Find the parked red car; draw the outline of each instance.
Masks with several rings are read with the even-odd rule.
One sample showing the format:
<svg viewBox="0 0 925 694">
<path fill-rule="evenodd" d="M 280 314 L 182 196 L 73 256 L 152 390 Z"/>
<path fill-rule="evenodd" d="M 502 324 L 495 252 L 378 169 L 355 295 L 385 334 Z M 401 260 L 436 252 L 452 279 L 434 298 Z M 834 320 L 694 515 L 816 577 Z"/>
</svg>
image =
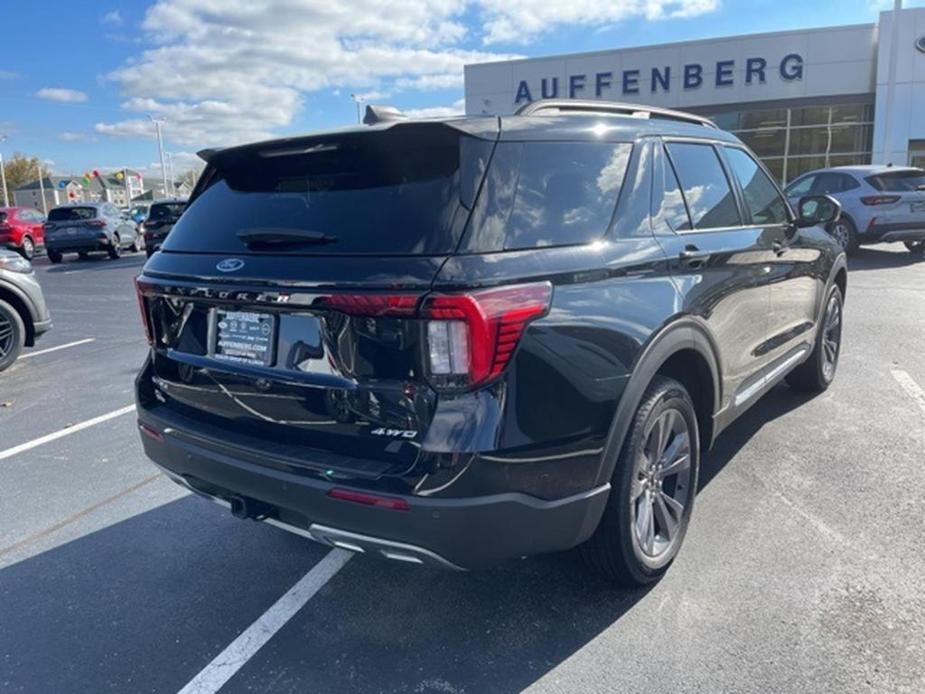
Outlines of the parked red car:
<svg viewBox="0 0 925 694">
<path fill-rule="evenodd" d="M 37 248 L 42 248 L 44 244 L 44 216 L 35 209 L 24 207 L 0 207 L 0 248 L 6 247 L 17 251 L 27 259 L 32 259 Z"/>
</svg>

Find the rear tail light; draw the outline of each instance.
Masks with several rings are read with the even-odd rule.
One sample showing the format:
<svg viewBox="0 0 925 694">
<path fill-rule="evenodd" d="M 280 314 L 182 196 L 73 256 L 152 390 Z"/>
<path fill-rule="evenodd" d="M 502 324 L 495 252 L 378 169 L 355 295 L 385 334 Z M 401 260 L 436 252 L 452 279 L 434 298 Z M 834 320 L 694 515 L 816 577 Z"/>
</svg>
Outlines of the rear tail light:
<svg viewBox="0 0 925 694">
<path fill-rule="evenodd" d="M 549 281 L 463 293 L 433 293 L 422 298 L 417 294 L 341 294 L 325 296 L 318 301 L 318 306 L 354 316 L 409 318 L 422 319 L 425 369 L 428 380 L 435 387 L 441 389 L 461 389 L 485 385 L 500 376 L 510 361 L 528 322 L 547 314 L 551 300 L 553 287 Z"/>
<path fill-rule="evenodd" d="M 0 222 L 0 233 L 9 232 L 10 232 L 12 228 L 10 224 L 4 222 Z"/>
<path fill-rule="evenodd" d="M 153 335 L 146 297 L 143 290 L 142 284 L 137 276 L 134 281 L 136 290 L 136 294 L 140 311 L 146 339 L 149 345 L 153 345 Z"/>
<path fill-rule="evenodd" d="M 860 198 L 862 203 L 868 206 L 872 206 L 890 204 L 894 203 L 900 200 L 901 196 L 897 195 L 876 195 L 874 196 L 864 196 Z"/>
<path fill-rule="evenodd" d="M 99 229 L 105 228 L 106 224 L 104 220 L 91 220 L 86 223 L 90 228 L 94 228 Z"/>
<path fill-rule="evenodd" d="M 419 314 L 427 320 L 427 363 L 429 380 L 437 387 L 471 387 L 483 385 L 497 378 L 507 366 L 528 323 L 546 313 L 549 308 L 553 288 L 548 281 L 534 284 L 505 287 L 464 294 L 434 294 L 426 297 Z"/>
</svg>

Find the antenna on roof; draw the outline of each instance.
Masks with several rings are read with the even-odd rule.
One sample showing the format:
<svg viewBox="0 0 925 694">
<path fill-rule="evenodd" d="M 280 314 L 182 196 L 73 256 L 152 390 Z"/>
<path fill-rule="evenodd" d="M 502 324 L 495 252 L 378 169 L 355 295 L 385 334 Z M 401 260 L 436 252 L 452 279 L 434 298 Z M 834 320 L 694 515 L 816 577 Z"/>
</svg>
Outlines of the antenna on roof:
<svg viewBox="0 0 925 694">
<path fill-rule="evenodd" d="M 367 105 L 366 108 L 363 123 L 367 125 L 372 125 L 380 123 L 400 121 L 401 120 L 407 120 L 408 116 L 395 107 L 389 106 L 385 106 Z"/>
</svg>

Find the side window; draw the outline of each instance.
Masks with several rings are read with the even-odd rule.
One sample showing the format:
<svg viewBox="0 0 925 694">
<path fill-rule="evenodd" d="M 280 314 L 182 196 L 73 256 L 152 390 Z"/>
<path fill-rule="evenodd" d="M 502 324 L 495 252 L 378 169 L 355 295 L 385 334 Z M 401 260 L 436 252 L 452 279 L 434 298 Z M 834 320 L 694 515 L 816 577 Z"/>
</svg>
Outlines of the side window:
<svg viewBox="0 0 925 694">
<path fill-rule="evenodd" d="M 586 243 L 599 238 L 608 228 L 621 188 L 632 149 L 632 144 L 594 143 L 541 143 L 529 142 L 523 144 L 524 149 L 504 245 L 505 249 L 517 249 Z"/>
<path fill-rule="evenodd" d="M 841 192 L 843 189 L 843 176 L 840 174 L 827 172 L 819 174 L 813 192 L 820 194 L 828 194 Z"/>
<path fill-rule="evenodd" d="M 683 231 L 692 229 L 691 223 L 678 180 L 671 164 L 662 146 L 657 147 L 658 161 L 655 168 L 655 179 L 653 189 L 653 206 L 652 213 L 657 224 L 660 222 L 666 224 L 674 231 Z"/>
<path fill-rule="evenodd" d="M 848 191 L 856 189 L 860 187 L 860 185 L 857 180 L 853 177 L 847 174 L 842 174 L 842 191 Z"/>
<path fill-rule="evenodd" d="M 742 223 L 739 214 L 734 195 L 716 152 L 712 145 L 674 142 L 668 144 L 667 148 L 681 186 L 694 229 L 706 229 L 738 226 Z"/>
<path fill-rule="evenodd" d="M 782 224 L 788 220 L 785 204 L 776 187 L 762 169 L 746 151 L 738 148 L 727 147 L 725 150 L 730 167 L 742 190 L 747 208 L 754 224 Z"/>
<path fill-rule="evenodd" d="M 799 179 L 789 185 L 785 191 L 788 197 L 801 197 L 809 194 L 815 183 L 817 176 L 815 175 L 810 175 Z"/>
</svg>

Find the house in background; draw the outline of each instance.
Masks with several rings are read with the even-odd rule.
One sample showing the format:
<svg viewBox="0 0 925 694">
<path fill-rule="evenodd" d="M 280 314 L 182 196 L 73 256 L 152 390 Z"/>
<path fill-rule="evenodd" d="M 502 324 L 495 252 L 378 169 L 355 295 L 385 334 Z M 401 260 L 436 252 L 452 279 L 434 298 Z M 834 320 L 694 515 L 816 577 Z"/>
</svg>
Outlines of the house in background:
<svg viewBox="0 0 925 694">
<path fill-rule="evenodd" d="M 84 202 L 89 199 L 90 192 L 81 185 L 75 177 L 47 176 L 42 181 L 47 209 L 70 203 Z M 15 206 L 28 207 L 41 211 L 43 210 L 41 191 L 41 186 L 38 179 L 12 191 L 13 202 Z"/>
</svg>

